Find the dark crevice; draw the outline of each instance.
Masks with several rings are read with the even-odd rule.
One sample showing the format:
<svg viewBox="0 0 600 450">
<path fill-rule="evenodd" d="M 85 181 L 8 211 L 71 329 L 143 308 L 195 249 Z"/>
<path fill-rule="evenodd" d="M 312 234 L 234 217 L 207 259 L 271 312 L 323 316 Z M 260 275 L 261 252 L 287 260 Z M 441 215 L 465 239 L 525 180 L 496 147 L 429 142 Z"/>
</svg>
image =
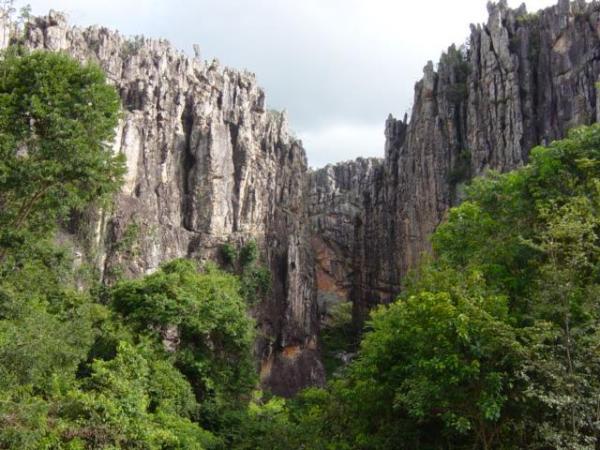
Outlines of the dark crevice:
<svg viewBox="0 0 600 450">
<path fill-rule="evenodd" d="M 239 131 L 239 127 L 237 124 L 229 123 L 229 133 L 231 142 L 234 171 L 234 188 L 232 200 L 233 214 L 233 231 L 235 232 L 239 230 L 240 209 L 241 209 L 240 201 L 242 193 L 241 192 L 241 183 L 246 161 L 246 152 L 243 146 L 238 145 Z"/>
<path fill-rule="evenodd" d="M 181 182 L 183 194 L 181 198 L 181 202 L 182 226 L 189 231 L 193 231 L 193 220 L 192 216 L 193 212 L 193 184 L 191 178 L 193 175 L 197 161 L 196 157 L 193 152 L 191 138 L 192 140 L 192 131 L 194 123 L 193 108 L 193 102 L 191 98 L 187 98 L 184 110 L 181 118 L 184 134 L 184 141 Z"/>
</svg>

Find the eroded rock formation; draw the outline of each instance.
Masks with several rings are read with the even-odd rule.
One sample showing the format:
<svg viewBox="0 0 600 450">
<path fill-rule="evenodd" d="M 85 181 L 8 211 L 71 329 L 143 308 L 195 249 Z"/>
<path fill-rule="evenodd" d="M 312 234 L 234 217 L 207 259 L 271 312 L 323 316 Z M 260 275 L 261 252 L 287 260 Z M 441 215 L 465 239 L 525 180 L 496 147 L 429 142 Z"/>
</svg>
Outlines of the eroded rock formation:
<svg viewBox="0 0 600 450">
<path fill-rule="evenodd" d="M 272 294 L 256 311 L 259 327 L 257 350 L 261 364 L 262 381 L 276 393 L 289 394 L 303 386 L 322 383 L 323 373 L 316 349 L 317 320 L 313 260 L 305 202 L 308 185 L 306 157 L 300 141 L 290 136 L 285 115 L 266 110 L 264 92 L 257 84 L 253 74 L 222 67 L 215 61 L 209 63 L 179 53 L 167 41 L 138 38 L 131 40 L 104 28 L 94 27 L 84 29 L 68 26 L 63 14 L 51 12 L 49 16 L 35 19 L 25 27 L 24 43 L 28 48 L 67 52 L 82 61 L 99 63 L 120 93 L 125 112 L 118 129 L 114 150 L 127 156 L 127 172 L 124 186 L 112 211 L 98 211 L 95 216 L 82 218 L 79 229 L 89 228 L 89 234 L 81 240 L 94 251 L 105 280 L 110 280 L 118 272 L 128 276 L 140 276 L 156 269 L 161 262 L 184 256 L 206 259 L 218 258 L 220 246 L 226 241 L 238 245 L 255 239 L 272 274 Z"/>
<path fill-rule="evenodd" d="M 506 171 L 524 164 L 532 147 L 564 136 L 571 127 L 597 121 L 599 117 L 596 86 L 600 73 L 600 4 L 593 2 L 560 0 L 557 5 L 534 14 L 528 14 L 524 6 L 511 10 L 505 1 L 488 5 L 489 19 L 486 25 L 472 26 L 468 46 L 460 49 L 452 47 L 441 58 L 436 69 L 430 61 L 425 68 L 422 80 L 416 84 L 414 104 L 410 121 L 389 118 L 386 124 L 386 148 L 384 160 L 367 164 L 362 160 L 325 167 L 311 175 L 312 220 L 317 238 L 317 264 L 318 296 L 322 299 L 343 295 L 354 302 L 355 319 L 360 324 L 373 304 L 389 302 L 400 291 L 402 279 L 418 262 L 422 253 L 431 250 L 428 238 L 449 208 L 460 200 L 462 186 L 465 181 L 490 169 Z"/>
<path fill-rule="evenodd" d="M 106 281 L 120 271 L 129 276 L 140 276 L 156 269 L 161 262 L 183 256 L 205 259 L 218 258 L 221 243 L 257 241 L 264 261 L 271 270 L 273 286 L 271 297 L 256 308 L 260 337 L 257 347 L 263 383 L 277 393 L 287 395 L 304 386 L 321 383 L 324 377 L 317 346 L 319 308 L 324 312 L 331 303 L 352 300 L 356 325 L 360 325 L 373 305 L 391 301 L 400 290 L 402 280 L 430 247 L 428 238 L 450 206 L 459 202 L 464 182 L 490 169 L 506 171 L 526 163 L 531 147 L 564 136 L 570 127 L 597 121 L 600 115 L 596 86 L 600 73 L 600 4 L 562 0 L 556 6 L 531 15 L 523 7 L 511 11 L 505 1 L 490 5 L 488 24 L 472 27 L 468 48 L 450 48 L 436 66 L 429 62 L 417 87 L 411 117 L 397 120 L 390 116 L 385 125 L 386 143 L 384 159 L 365 159 L 334 165 L 309 173 L 301 143 L 289 135 L 285 115 L 266 111 L 265 96 L 252 74 L 222 67 L 215 61 L 209 63 L 179 53 L 163 40 L 128 39 L 104 28 L 71 28 L 59 13 L 36 19 L 25 28 L 24 44 L 33 49 L 63 50 L 82 60 L 99 62 L 121 94 L 125 112 L 116 134 L 115 151 L 127 155 L 128 173 L 114 209 L 79 218 L 78 230 L 89 230 L 80 240 L 95 257 Z M 9 44 L 9 24 L 0 24 L 0 47 Z"/>
</svg>

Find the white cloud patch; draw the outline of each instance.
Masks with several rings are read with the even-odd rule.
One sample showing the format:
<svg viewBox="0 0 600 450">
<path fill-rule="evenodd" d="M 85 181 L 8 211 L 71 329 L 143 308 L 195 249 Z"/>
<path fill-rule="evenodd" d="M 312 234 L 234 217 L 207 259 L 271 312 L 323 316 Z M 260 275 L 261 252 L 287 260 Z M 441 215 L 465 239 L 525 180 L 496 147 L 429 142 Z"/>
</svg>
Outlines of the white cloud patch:
<svg viewBox="0 0 600 450">
<path fill-rule="evenodd" d="M 306 150 L 310 166 L 317 168 L 321 167 L 329 163 L 355 159 L 359 157 L 384 157 L 384 123 L 370 124 L 361 124 L 339 123 L 314 129 L 308 129 L 297 133 L 303 143 Z"/>
</svg>

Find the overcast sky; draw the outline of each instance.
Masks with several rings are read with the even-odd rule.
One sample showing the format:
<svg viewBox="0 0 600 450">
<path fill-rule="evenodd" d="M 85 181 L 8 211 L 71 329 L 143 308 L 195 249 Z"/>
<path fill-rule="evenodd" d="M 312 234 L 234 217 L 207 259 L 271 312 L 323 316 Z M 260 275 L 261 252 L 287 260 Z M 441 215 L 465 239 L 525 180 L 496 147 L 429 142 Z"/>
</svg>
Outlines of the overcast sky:
<svg viewBox="0 0 600 450">
<path fill-rule="evenodd" d="M 414 84 L 421 76 L 423 67 L 428 60 L 437 61 L 442 51 L 452 43 L 463 44 L 469 33 L 469 24 L 483 22 L 487 18 L 486 0 L 134 0 L 18 0 L 16 5 L 31 4 L 34 14 L 45 14 L 51 8 L 68 12 L 72 24 L 83 25 L 97 24 L 120 30 L 124 34 L 167 38 L 177 47 L 191 54 L 193 43 L 199 44 L 205 59 L 217 57 L 223 64 L 256 72 L 259 84 L 266 89 L 268 108 L 287 109 L 292 129 L 304 142 L 310 165 L 315 167 L 360 156 L 383 156 L 384 122 L 389 113 L 399 117 L 410 109 Z M 557 0 L 528 0 L 529 12 L 554 4 Z M 517 7 L 522 1 L 509 0 L 510 6 Z"/>
</svg>

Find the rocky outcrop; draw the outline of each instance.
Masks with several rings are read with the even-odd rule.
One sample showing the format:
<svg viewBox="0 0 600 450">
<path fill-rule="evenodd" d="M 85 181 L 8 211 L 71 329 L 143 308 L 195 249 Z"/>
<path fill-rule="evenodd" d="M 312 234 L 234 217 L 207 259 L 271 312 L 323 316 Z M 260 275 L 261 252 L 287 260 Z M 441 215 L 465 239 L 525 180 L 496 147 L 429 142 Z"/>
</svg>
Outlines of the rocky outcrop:
<svg viewBox="0 0 600 450">
<path fill-rule="evenodd" d="M 104 28 L 94 27 L 84 29 L 68 26 L 63 15 L 51 11 L 49 16 L 35 19 L 25 27 L 23 41 L 28 48 L 67 52 L 80 60 L 98 63 L 121 94 L 125 113 L 118 127 L 114 150 L 125 154 L 128 162 L 125 184 L 113 208 L 80 219 L 78 229 L 89 229 L 89 234 L 83 240 L 94 253 L 105 280 L 109 281 L 118 273 L 133 277 L 152 272 L 162 261 L 185 256 L 202 260 L 218 258 L 221 245 L 226 242 L 240 245 L 253 239 L 259 244 L 263 261 L 272 272 L 272 294 L 256 311 L 260 337 L 257 346 L 263 383 L 276 393 L 287 395 L 304 386 L 322 383 L 323 372 L 316 350 L 317 316 L 314 286 L 314 272 L 305 199 L 308 187 L 306 158 L 301 143 L 290 135 L 285 114 L 267 111 L 264 92 L 257 84 L 253 74 L 222 67 L 216 60 L 209 63 L 179 53 L 167 41 L 138 38 L 131 40 Z"/>
<path fill-rule="evenodd" d="M 370 289 L 380 289 L 381 285 L 371 282 L 371 276 L 384 268 L 369 253 L 376 238 L 370 217 L 379 207 L 378 202 L 382 197 L 383 161 L 375 158 L 365 159 L 360 158 L 355 161 L 328 166 L 311 174 L 310 189 L 310 207 L 311 225 L 315 231 L 312 238 L 312 243 L 315 250 L 316 279 L 320 314 L 326 315 L 331 307 L 343 301 L 359 299 L 357 295 L 366 298 L 366 291 Z M 369 292 L 369 297 L 376 297 L 377 293 Z M 357 300 L 355 306 L 361 305 Z"/>
<path fill-rule="evenodd" d="M 600 5 L 594 2 L 560 0 L 557 5 L 530 15 L 523 6 L 515 10 L 508 8 L 506 1 L 488 5 L 489 19 L 486 25 L 472 26 L 468 47 L 450 47 L 435 67 L 430 61 L 425 68 L 422 80 L 416 84 L 414 105 L 409 123 L 389 118 L 386 124 L 386 148 L 384 160 L 374 169 L 366 168 L 364 162 L 360 161 L 325 168 L 312 174 L 311 191 L 314 234 L 317 238 L 317 273 L 319 299 L 341 294 L 354 301 L 355 321 L 362 322 L 372 304 L 389 302 L 400 291 L 402 280 L 410 269 L 416 266 L 422 253 L 430 250 L 429 237 L 451 206 L 459 201 L 464 182 L 491 169 L 505 171 L 524 165 L 532 147 L 564 136 L 573 126 L 595 122 L 600 118 L 596 84 L 600 75 Z"/>
</svg>

